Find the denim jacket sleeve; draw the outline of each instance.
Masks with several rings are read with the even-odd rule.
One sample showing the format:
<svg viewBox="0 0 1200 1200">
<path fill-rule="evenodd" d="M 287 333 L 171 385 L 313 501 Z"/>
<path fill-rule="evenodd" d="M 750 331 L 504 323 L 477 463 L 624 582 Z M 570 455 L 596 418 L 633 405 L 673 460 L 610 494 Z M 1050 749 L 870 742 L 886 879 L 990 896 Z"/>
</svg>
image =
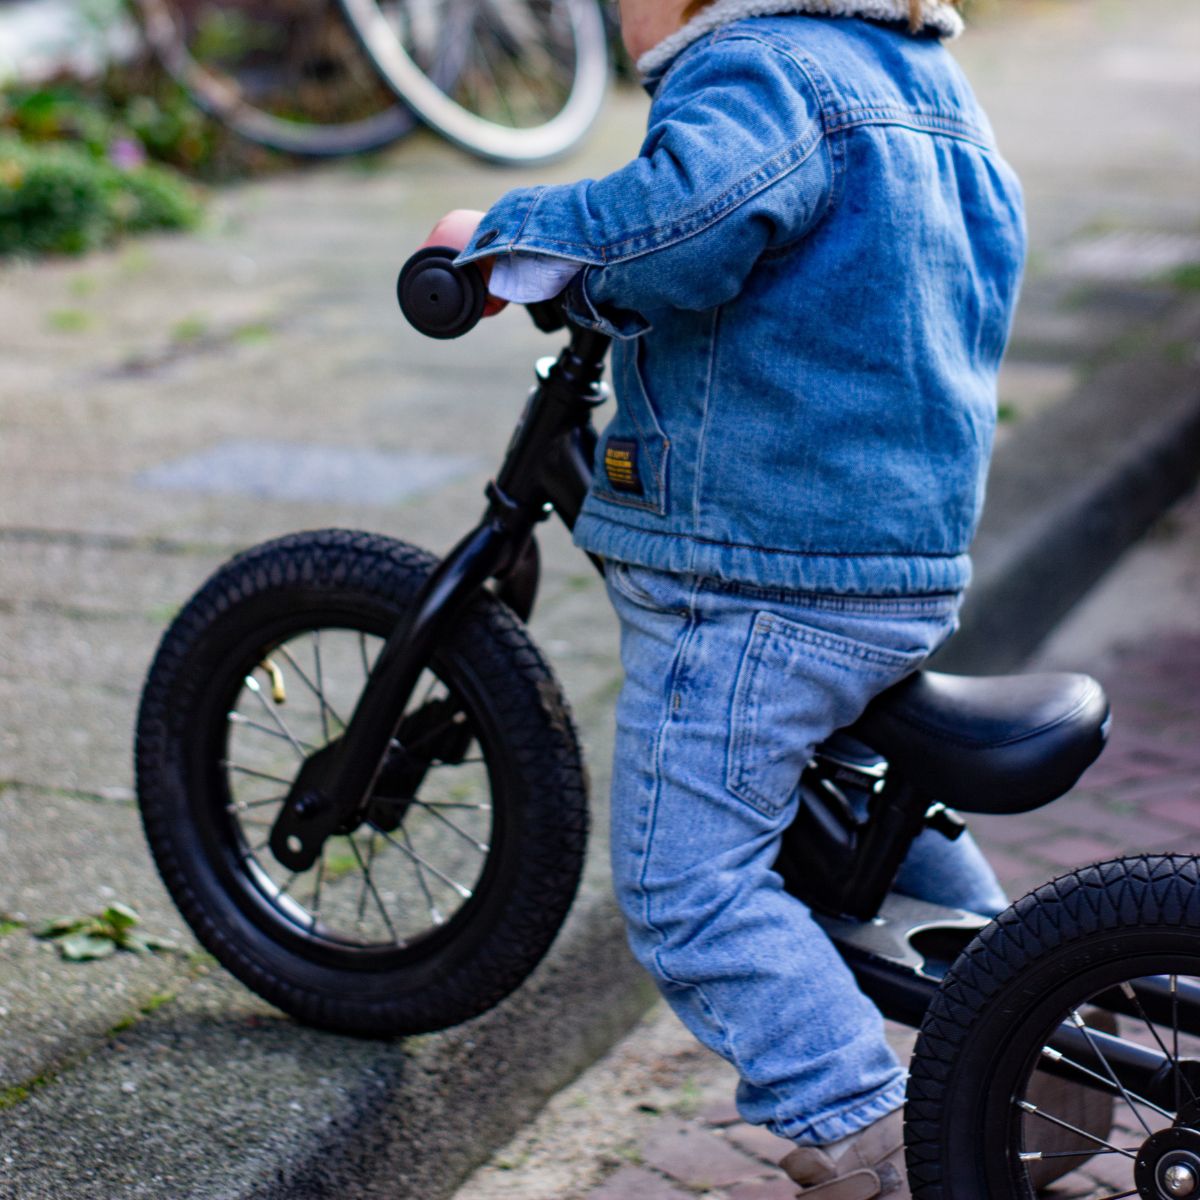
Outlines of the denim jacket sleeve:
<svg viewBox="0 0 1200 1200">
<path fill-rule="evenodd" d="M 521 189 L 508 193 L 485 215 L 474 240 L 458 260 L 461 264 L 487 256 L 531 252 L 577 261 L 583 268 L 568 290 L 568 304 L 579 322 L 618 337 L 638 336 L 650 327 L 645 315 L 663 307 L 705 311 L 735 297 L 761 254 L 799 239 L 822 217 L 832 192 L 833 169 L 824 136 L 819 101 L 806 75 L 792 57 L 755 36 L 730 31 L 691 48 L 666 76 L 655 97 L 646 139 L 639 158 L 608 176 L 567 185 Z"/>
</svg>

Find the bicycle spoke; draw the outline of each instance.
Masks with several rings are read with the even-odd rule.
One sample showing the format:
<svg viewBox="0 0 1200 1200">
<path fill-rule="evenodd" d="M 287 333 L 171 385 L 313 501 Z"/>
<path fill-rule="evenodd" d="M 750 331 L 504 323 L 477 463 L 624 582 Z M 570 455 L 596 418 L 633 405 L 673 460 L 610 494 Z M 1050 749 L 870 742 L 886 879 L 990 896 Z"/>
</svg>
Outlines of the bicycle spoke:
<svg viewBox="0 0 1200 1200">
<path fill-rule="evenodd" d="M 416 857 L 412 847 L 412 841 L 406 829 L 401 824 L 400 831 L 411 855 L 413 854 L 419 885 L 425 897 L 431 919 L 437 927 L 443 924 L 445 920 L 435 902 L 425 879 L 423 865 Z"/>
<path fill-rule="evenodd" d="M 403 940 L 399 938 L 383 903 L 376 889 L 364 862 L 360 851 L 352 836 L 347 835 L 347 840 L 360 867 L 363 871 L 365 884 L 369 888 L 387 928 L 392 937 L 394 943 L 399 946 L 405 945 Z"/>
<path fill-rule="evenodd" d="M 369 875 L 370 870 L 374 863 L 377 847 L 376 838 L 372 835 L 368 843 L 368 852 L 366 866 L 366 871 Z M 360 924 L 365 913 L 366 895 L 365 886 L 360 895 L 357 919 Z"/>
<path fill-rule="evenodd" d="M 287 798 L 284 794 L 263 799 L 248 801 L 236 799 L 230 804 L 225 807 L 227 812 L 242 812 L 279 803 Z"/>
<path fill-rule="evenodd" d="M 475 849 L 484 854 L 490 852 L 490 846 L 486 843 L 481 842 L 455 824 L 443 814 L 418 799 L 414 799 L 414 803 L 430 812 L 432 816 L 455 832 L 461 838 L 469 843 Z"/>
<path fill-rule="evenodd" d="M 318 861 L 317 870 L 314 883 L 312 903 L 311 924 L 310 928 L 315 928 L 319 920 L 322 890 L 325 868 L 324 845 L 322 845 L 320 857 Z"/>
<path fill-rule="evenodd" d="M 1051 1061 L 1063 1064 L 1102 1083 L 1109 1089 L 1113 1089 L 1112 1081 L 1046 1045 L 1042 1051 L 1042 1055 Z M 1170 1121 L 1174 1119 L 1175 1114 L 1167 1111 L 1150 1101 L 1132 1092 L 1126 1095 L 1127 1100 L 1131 1097 L 1146 1107 Z M 1117 1094 L 1114 1089 L 1112 1094 Z"/>
<path fill-rule="evenodd" d="M 397 849 L 403 852 L 415 862 L 419 863 L 464 899 L 470 899 L 473 895 L 472 891 L 448 876 L 415 852 L 396 840 L 386 830 L 380 830 L 387 841 Z"/>
<path fill-rule="evenodd" d="M 1119 1148 L 1107 1149 L 1090 1149 L 1075 1151 L 1045 1151 L 1021 1152 L 1018 1159 L 1022 1162 L 1047 1161 L 1056 1159 L 1073 1158 L 1085 1158 L 1089 1159 L 1103 1155 L 1118 1154 L 1136 1157 L 1137 1149 L 1133 1148 L 1125 1150 Z"/>
<path fill-rule="evenodd" d="M 292 741 L 290 737 L 276 729 L 260 724 L 236 710 L 232 710 L 226 715 L 233 724 L 253 730 L 266 736 L 281 740 Z M 313 752 L 316 748 L 303 740 L 299 740 L 299 744 L 304 748 L 305 756 Z"/>
<path fill-rule="evenodd" d="M 1176 1066 L 1174 1073 L 1176 1111 L 1181 1107 L 1181 1098 L 1180 1087 L 1181 1073 L 1178 1068 L 1179 1056 L 1179 1028 L 1178 1005 L 1178 976 L 1173 974 L 1170 977 L 1170 988 L 1172 1000 L 1172 1015 L 1173 1053 L 1171 1060 Z"/>
<path fill-rule="evenodd" d="M 323 699 L 325 690 L 320 649 L 320 630 L 312 630 L 310 636 L 312 645 L 316 683 L 322 701 L 320 705 L 320 714 L 323 738 L 326 744 L 330 740 L 327 707 Z"/>
<path fill-rule="evenodd" d="M 1026 1100 L 1019 1100 L 1016 1105 L 1027 1113 L 1034 1115 L 1080 1136 L 1095 1144 L 1105 1147 L 1111 1151 L 1136 1160 L 1136 1153 L 1121 1148 L 1104 1139 L 1090 1133 L 1062 1119 L 1045 1112 L 1037 1106 Z"/>
<path fill-rule="evenodd" d="M 286 787 L 290 788 L 293 781 L 289 779 L 243 766 L 228 760 L 221 760 L 220 765 L 229 770 L 252 777 L 280 784 Z"/>
<path fill-rule="evenodd" d="M 1175 1087 L 1175 1095 L 1176 1113 L 1181 1107 L 1180 1083 L 1187 1087 L 1191 1101 L 1197 1099 L 1195 1092 L 1179 1068 L 1178 1056 L 1177 999 L 1177 988 L 1172 986 L 1173 1006 L 1173 1021 L 1175 1028 L 1175 1054 L 1168 1051 L 1155 1025 L 1150 1020 L 1135 988 L 1126 980 L 1121 986 L 1124 995 L 1136 1006 L 1138 1014 L 1164 1055 L 1172 1064 Z"/>
<path fill-rule="evenodd" d="M 245 679 L 245 685 L 257 698 L 265 710 L 278 727 L 280 733 L 288 740 L 302 760 L 307 757 L 305 750 L 272 705 L 262 693 L 262 689 L 253 675 L 247 675 Z"/>
<path fill-rule="evenodd" d="M 1097 1043 L 1083 1018 L 1077 1010 L 1073 1010 L 1069 1019 L 1082 1034 L 1101 1063 L 1106 1073 L 1117 1087 L 1126 1101 L 1135 1117 L 1145 1130 L 1148 1136 L 1152 1136 L 1153 1131 L 1140 1112 L 1135 1106 L 1128 1092 L 1113 1070 L 1110 1063 Z"/>
<path fill-rule="evenodd" d="M 301 680 L 317 700 L 323 713 L 327 712 L 342 728 L 346 728 L 346 724 L 322 693 L 299 665 L 287 647 L 281 647 L 279 652 L 291 666 Z"/>
</svg>

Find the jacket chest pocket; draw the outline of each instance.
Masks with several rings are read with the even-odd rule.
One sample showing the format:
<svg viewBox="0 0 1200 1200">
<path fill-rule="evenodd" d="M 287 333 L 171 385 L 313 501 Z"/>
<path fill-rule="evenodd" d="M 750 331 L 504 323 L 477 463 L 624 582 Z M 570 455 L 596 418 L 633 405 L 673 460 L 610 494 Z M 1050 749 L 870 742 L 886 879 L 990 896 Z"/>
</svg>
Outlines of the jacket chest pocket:
<svg viewBox="0 0 1200 1200">
<path fill-rule="evenodd" d="M 665 515 L 667 510 L 667 473 L 670 443 L 662 428 L 645 384 L 640 361 L 640 342 L 632 346 L 621 347 L 615 364 L 618 402 L 617 413 L 605 432 L 598 449 L 593 493 L 606 502 Z"/>
</svg>

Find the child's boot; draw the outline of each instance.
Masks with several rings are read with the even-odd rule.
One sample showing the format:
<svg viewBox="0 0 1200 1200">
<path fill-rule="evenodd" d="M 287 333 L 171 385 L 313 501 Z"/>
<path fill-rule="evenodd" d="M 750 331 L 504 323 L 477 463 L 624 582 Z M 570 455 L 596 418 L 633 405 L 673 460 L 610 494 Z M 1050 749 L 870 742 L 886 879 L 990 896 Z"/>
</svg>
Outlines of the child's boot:
<svg viewBox="0 0 1200 1200">
<path fill-rule="evenodd" d="M 797 1196 L 808 1200 L 911 1200 L 904 1158 L 903 1131 L 903 1110 L 898 1110 L 868 1127 L 838 1142 L 822 1148 L 800 1147 L 788 1154 L 780 1164 L 792 1180 L 802 1186 Z"/>
</svg>

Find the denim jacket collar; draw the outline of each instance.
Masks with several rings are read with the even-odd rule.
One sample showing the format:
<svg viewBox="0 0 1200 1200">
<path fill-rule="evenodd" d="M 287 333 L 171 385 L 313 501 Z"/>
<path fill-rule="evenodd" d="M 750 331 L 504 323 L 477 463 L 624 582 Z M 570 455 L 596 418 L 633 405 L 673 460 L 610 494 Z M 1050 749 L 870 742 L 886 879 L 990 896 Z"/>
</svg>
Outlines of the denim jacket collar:
<svg viewBox="0 0 1200 1200">
<path fill-rule="evenodd" d="M 665 70 L 678 55 L 694 42 L 719 27 L 745 18 L 794 12 L 815 15 L 853 17 L 909 23 L 911 9 L 907 0 L 717 0 L 687 24 L 643 55 L 637 62 L 637 68 L 646 86 L 652 89 Z M 946 39 L 957 37 L 963 31 L 963 21 L 955 7 L 946 0 L 923 0 L 923 31 Z"/>
</svg>

